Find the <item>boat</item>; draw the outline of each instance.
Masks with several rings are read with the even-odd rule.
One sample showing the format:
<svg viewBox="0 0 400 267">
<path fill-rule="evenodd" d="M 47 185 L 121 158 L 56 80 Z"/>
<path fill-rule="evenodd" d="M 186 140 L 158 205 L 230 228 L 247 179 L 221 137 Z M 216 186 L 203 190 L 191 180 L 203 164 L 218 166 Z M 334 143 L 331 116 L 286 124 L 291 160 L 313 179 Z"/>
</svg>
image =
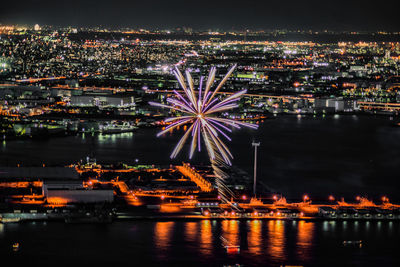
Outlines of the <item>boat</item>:
<svg viewBox="0 0 400 267">
<path fill-rule="evenodd" d="M 343 245 L 346 246 L 351 246 L 362 247 L 362 240 L 349 240 L 347 241 L 343 241 Z"/>
<path fill-rule="evenodd" d="M 220 238 L 222 242 L 222 244 L 228 254 L 236 254 L 240 253 L 240 246 L 238 245 L 233 245 L 228 242 L 229 241 L 224 238 L 225 237 L 220 236 Z"/>
<path fill-rule="evenodd" d="M 121 124 L 123 125 L 114 124 L 103 126 L 100 128 L 100 132 L 103 134 L 110 134 L 119 133 L 132 132 L 136 130 L 138 128 L 134 126 L 127 123 Z"/>
<path fill-rule="evenodd" d="M 20 246 L 19 247 L 19 243 L 17 242 L 16 242 L 12 245 L 13 251 L 18 251 Z"/>
<path fill-rule="evenodd" d="M 21 218 L 20 217 L 16 218 L 1 218 L 0 216 L 0 223 L 12 223 L 21 221 Z"/>
<path fill-rule="evenodd" d="M 228 246 L 224 246 L 228 254 L 236 254 L 240 253 L 240 246 L 230 245 L 226 245 Z"/>
</svg>

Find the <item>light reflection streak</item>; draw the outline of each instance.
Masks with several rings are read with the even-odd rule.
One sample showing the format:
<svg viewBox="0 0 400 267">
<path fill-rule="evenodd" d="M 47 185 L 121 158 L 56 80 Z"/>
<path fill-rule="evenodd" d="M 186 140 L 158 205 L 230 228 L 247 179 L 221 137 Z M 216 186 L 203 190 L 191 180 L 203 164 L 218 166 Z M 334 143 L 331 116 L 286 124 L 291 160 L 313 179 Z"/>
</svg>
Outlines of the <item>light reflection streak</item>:
<svg viewBox="0 0 400 267">
<path fill-rule="evenodd" d="M 377 230 L 380 231 L 382 226 L 382 222 L 380 221 L 378 221 L 377 224 Z"/>
<path fill-rule="evenodd" d="M 270 220 L 267 225 L 268 231 L 268 252 L 274 260 L 279 261 L 281 262 L 285 260 L 284 250 L 285 236 L 284 222 L 280 220 Z"/>
<path fill-rule="evenodd" d="M 357 232 L 358 232 L 359 226 L 359 222 L 358 221 L 354 221 L 354 231 Z"/>
<path fill-rule="evenodd" d="M 201 221 L 200 230 L 200 251 L 203 256 L 210 256 L 212 253 L 213 248 L 212 245 L 213 235 L 210 221 L 208 220 L 203 220 Z"/>
<path fill-rule="evenodd" d="M 249 222 L 248 223 L 249 228 L 248 237 L 248 249 L 250 253 L 256 255 L 260 255 L 262 252 L 261 248 L 262 242 L 261 229 L 262 231 L 262 222 L 259 220 L 253 220 Z"/>
<path fill-rule="evenodd" d="M 297 246 L 297 250 L 299 259 L 303 261 L 307 261 L 310 259 L 311 255 L 312 244 L 314 227 L 315 226 L 313 222 L 311 222 L 299 221 L 298 226 Z"/>
<path fill-rule="evenodd" d="M 173 226 L 174 226 L 174 222 L 157 222 L 154 229 L 154 241 L 158 249 L 165 250 L 171 245 L 171 237 Z"/>
<path fill-rule="evenodd" d="M 235 220 L 224 220 L 221 222 L 222 228 L 222 236 L 228 241 L 229 245 L 234 246 L 238 246 L 240 242 L 239 237 L 239 221 Z"/>
<path fill-rule="evenodd" d="M 326 232 L 329 230 L 329 225 L 328 221 L 324 221 L 323 224 L 323 231 Z"/>
<path fill-rule="evenodd" d="M 391 236 L 393 232 L 393 222 L 391 221 L 389 221 L 388 226 L 388 232 Z"/>
<path fill-rule="evenodd" d="M 194 242 L 196 241 L 196 237 L 198 232 L 198 223 L 196 222 L 189 222 L 185 223 L 185 236 L 189 242 Z"/>
<path fill-rule="evenodd" d="M 97 143 L 100 145 L 104 145 L 108 143 L 108 142 L 112 142 L 114 143 L 117 141 L 130 138 L 134 137 L 132 132 L 125 132 L 127 133 L 122 133 L 104 134 L 99 134 L 95 137 L 97 137 Z"/>
<path fill-rule="evenodd" d="M 370 222 L 368 221 L 366 221 L 365 226 L 366 231 L 369 231 L 370 227 Z"/>
<path fill-rule="evenodd" d="M 343 230 L 345 230 L 347 229 L 347 221 L 344 221 L 342 222 Z"/>
</svg>

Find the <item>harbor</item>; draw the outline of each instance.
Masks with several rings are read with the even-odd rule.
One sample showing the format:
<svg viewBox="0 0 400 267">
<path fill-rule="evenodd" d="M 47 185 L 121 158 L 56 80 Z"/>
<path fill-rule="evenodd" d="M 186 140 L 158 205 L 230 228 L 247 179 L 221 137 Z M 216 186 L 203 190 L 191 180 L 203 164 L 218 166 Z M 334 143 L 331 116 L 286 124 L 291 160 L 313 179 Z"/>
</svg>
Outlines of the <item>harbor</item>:
<svg viewBox="0 0 400 267">
<path fill-rule="evenodd" d="M 235 197 L 226 202 L 216 193 L 212 177 L 208 168 L 198 168 L 187 163 L 166 168 L 144 165 L 131 166 L 124 164 L 117 166 L 101 165 L 94 159 L 88 157 L 85 163 L 80 163 L 60 168 L 2 168 L 2 181 L 0 185 L 0 191 L 3 201 L 0 208 L 0 223 L 14 223 L 28 221 L 62 221 L 66 223 L 110 223 L 116 220 L 253 220 L 352 220 L 371 221 L 400 220 L 400 205 L 391 203 L 385 195 L 376 203 L 365 197 L 357 196 L 354 202 L 346 202 L 342 199 L 337 199 L 332 195 L 327 196 L 325 200 L 321 199 L 312 200 L 308 195 L 304 194 L 301 199 L 288 201 L 284 196 L 260 191 L 261 196 L 253 197 L 251 191 L 251 179 L 241 181 L 243 185 L 238 188 L 234 178 L 236 174 L 232 173 L 232 179 L 227 179 L 225 183 L 233 188 Z M 22 174 L 26 178 L 20 178 Z M 133 175 L 136 179 L 132 180 Z"/>
</svg>

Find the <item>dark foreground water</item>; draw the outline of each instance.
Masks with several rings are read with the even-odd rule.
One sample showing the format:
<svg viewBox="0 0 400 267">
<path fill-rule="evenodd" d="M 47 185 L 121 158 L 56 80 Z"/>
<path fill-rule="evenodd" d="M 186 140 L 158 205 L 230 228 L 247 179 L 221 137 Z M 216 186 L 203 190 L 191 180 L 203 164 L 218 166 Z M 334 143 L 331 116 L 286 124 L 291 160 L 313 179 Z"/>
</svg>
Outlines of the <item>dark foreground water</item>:
<svg viewBox="0 0 400 267">
<path fill-rule="evenodd" d="M 323 222 L 289 221 L 215 221 L 205 220 L 193 222 L 158 222 L 150 221 L 116 222 L 110 225 L 68 225 L 60 223 L 31 223 L 0 225 L 0 258 L 4 263 L 9 262 L 14 266 L 32 265 L 73 266 L 190 266 L 221 266 L 229 264 L 243 264 L 247 266 L 277 266 L 284 265 L 325 266 L 400 266 L 400 222 L 329 221 Z M 351 201 L 359 194 L 377 198 L 385 194 L 395 201 L 399 202 L 400 190 L 398 184 L 400 160 L 400 128 L 393 126 L 394 122 L 386 118 L 347 116 L 320 118 L 304 117 L 300 118 L 284 116 L 265 121 L 257 131 L 248 130 L 236 131 L 232 134 L 232 141 L 229 145 L 235 157 L 233 164 L 252 174 L 253 151 L 250 145 L 253 139 L 261 142 L 259 157 L 259 178 L 266 186 L 287 196 L 300 198 L 306 192 L 313 198 L 324 198 L 331 193 Z M 134 133 L 102 136 L 74 136 L 38 141 L 29 140 L 3 142 L 0 147 L 0 165 L 36 165 L 44 163 L 48 165 L 64 165 L 73 163 L 93 152 L 98 161 L 135 163 L 136 159 L 142 164 L 175 164 L 185 160 L 188 153 L 186 146 L 179 158 L 171 162 L 169 155 L 182 132 L 176 132 L 160 138 L 154 137 L 158 129 L 142 129 Z M 239 255 L 230 255 L 222 248 L 220 236 L 242 247 Z M 364 240 L 363 247 L 345 247 L 341 244 L 345 240 Z M 204 153 L 195 155 L 193 162 L 207 164 L 207 158 Z M 12 252 L 11 246 L 13 242 L 21 242 L 20 252 Z"/>
<path fill-rule="evenodd" d="M 277 266 L 286 265 L 319 266 L 400 266 L 399 248 L 400 226 L 399 222 L 331 221 L 317 222 L 295 221 L 242 221 L 230 220 L 223 221 L 205 220 L 192 222 L 176 221 L 159 222 L 149 221 L 118 222 L 108 225 L 69 225 L 61 223 L 45 222 L 0 225 L 0 257 L 3 263 L 7 262 L 14 266 L 85 266 L 220 266 L 238 264 L 246 266 Z M 222 248 L 221 235 L 232 244 L 241 246 L 240 254 L 229 254 Z M 363 240 L 363 247 L 343 246 L 343 240 Z M 12 252 L 12 242 L 20 242 L 19 252 Z"/>
<path fill-rule="evenodd" d="M 290 198 L 299 198 L 306 192 L 313 198 L 325 198 L 332 193 L 338 198 L 342 197 L 351 202 L 357 194 L 379 199 L 384 193 L 392 200 L 400 201 L 400 189 L 397 185 L 400 162 L 400 127 L 394 127 L 394 121 L 383 117 L 349 116 L 335 116 L 323 118 L 285 116 L 269 119 L 262 123 L 258 130 L 243 129 L 232 133 L 232 142 L 227 142 L 234 156 L 233 164 L 253 175 L 253 150 L 251 146 L 252 140 L 260 141 L 258 178 L 261 182 L 260 187 L 265 185 L 273 191 L 281 193 Z M 93 152 L 99 162 L 113 162 L 120 161 L 133 164 L 137 158 L 139 164 L 178 164 L 188 158 L 188 147 L 184 147 L 178 159 L 172 160 L 168 157 L 182 134 L 182 130 L 159 138 L 155 136 L 159 129 L 141 129 L 136 132 L 113 135 L 86 136 L 72 136 L 39 141 L 28 140 L 3 142 L 0 146 L 0 165 L 40 165 L 44 162 L 48 165 L 64 165 L 74 163 Z M 208 160 L 204 152 L 195 155 L 192 162 L 208 164 Z"/>
</svg>

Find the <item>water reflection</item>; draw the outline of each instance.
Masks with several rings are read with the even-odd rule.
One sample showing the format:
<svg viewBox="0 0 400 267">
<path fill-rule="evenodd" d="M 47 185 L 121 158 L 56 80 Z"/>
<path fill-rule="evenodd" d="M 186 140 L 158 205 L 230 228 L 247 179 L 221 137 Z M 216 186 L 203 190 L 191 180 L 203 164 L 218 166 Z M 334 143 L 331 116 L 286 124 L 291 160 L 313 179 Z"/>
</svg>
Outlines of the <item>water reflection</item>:
<svg viewBox="0 0 400 267">
<path fill-rule="evenodd" d="M 133 136 L 134 135 L 133 132 L 125 132 L 127 133 L 111 134 L 100 134 L 96 135 L 98 145 L 106 145 L 109 143 L 115 143 L 118 139 L 118 141 L 121 140 L 125 141 L 126 140 L 130 140 Z"/>
<path fill-rule="evenodd" d="M 281 261 L 285 260 L 284 252 L 285 234 L 284 222 L 280 220 L 270 220 L 267 225 L 268 231 L 268 252 L 274 260 Z"/>
<path fill-rule="evenodd" d="M 347 221 L 344 221 L 342 222 L 343 230 L 345 230 L 347 229 Z"/>
<path fill-rule="evenodd" d="M 382 226 L 382 222 L 380 221 L 378 221 L 377 224 L 377 230 L 380 231 Z"/>
<path fill-rule="evenodd" d="M 323 224 L 323 231 L 326 232 L 328 231 L 329 227 L 329 222 L 328 221 L 324 221 Z"/>
<path fill-rule="evenodd" d="M 197 228 L 198 224 L 197 222 L 187 222 L 185 225 L 185 236 L 187 240 L 187 241 L 191 242 L 195 242 L 196 241 L 196 237 L 198 232 Z"/>
<path fill-rule="evenodd" d="M 389 235 L 392 235 L 393 231 L 393 223 L 391 220 L 388 224 L 388 231 Z"/>
<path fill-rule="evenodd" d="M 258 255 L 261 254 L 262 250 L 261 251 L 262 239 L 261 233 L 262 227 L 262 222 L 259 220 L 253 220 L 249 222 L 248 223 L 249 228 L 248 237 L 248 249 L 250 253 Z"/>
<path fill-rule="evenodd" d="M 200 251 L 203 255 L 204 256 L 210 256 L 212 253 L 212 241 L 213 235 L 212 231 L 211 222 L 208 220 L 203 220 L 201 221 L 200 230 Z"/>
<path fill-rule="evenodd" d="M 373 263 L 362 265 L 374 266 L 377 260 L 385 259 L 384 266 L 398 266 L 396 251 L 400 230 L 400 223 L 395 221 L 391 222 L 382 221 L 380 231 L 377 220 L 370 222 L 370 232 L 363 229 L 368 222 L 362 221 L 356 222 L 347 221 L 347 230 L 343 229 L 341 221 L 334 222 L 316 221 L 308 222 L 304 220 L 295 221 L 255 220 L 244 221 L 226 220 L 222 221 L 212 220 L 182 221 L 166 222 L 146 221 L 116 222 L 106 227 L 111 234 L 99 235 L 105 229 L 96 227 L 85 227 L 85 237 L 93 238 L 90 244 L 95 251 L 100 251 L 96 255 L 97 263 L 109 260 L 110 256 L 121 259 L 125 257 L 124 263 L 132 263 L 132 259 L 147 263 L 140 266 L 219 266 L 241 264 L 245 266 L 323 266 L 330 265 L 341 266 L 351 264 L 342 260 L 351 258 L 351 263 Z M 10 242 L 23 241 L 23 250 L 20 252 L 25 254 L 29 245 L 29 255 L 42 255 L 52 261 L 58 260 L 52 246 L 55 234 L 62 233 L 73 239 L 69 242 L 60 242 L 59 250 L 73 253 L 86 250 L 87 242 L 82 242 L 81 227 L 74 227 L 57 223 L 49 223 L 45 226 L 40 223 L 34 224 L 0 224 L 0 247 L 8 246 L 2 256 L 6 255 L 5 263 L 8 259 L 6 254 L 10 249 Z M 218 238 L 222 236 L 234 245 L 241 245 L 240 254 L 231 254 L 221 247 L 221 242 Z M 365 240 L 365 247 L 358 249 L 351 247 L 342 247 L 343 240 Z M 79 257 L 85 257 L 82 253 L 70 258 L 73 262 Z M 122 244 L 118 246 L 112 246 L 106 245 L 117 241 Z M 35 240 L 38 235 L 38 228 L 42 229 L 39 241 Z M 354 230 L 357 224 L 359 229 L 356 234 Z M 22 266 L 30 264 L 15 264 Z M 34 246 L 39 242 L 41 246 Z"/>
<path fill-rule="evenodd" d="M 365 230 L 368 232 L 370 228 L 370 223 L 371 222 L 367 221 L 365 223 Z"/>
<path fill-rule="evenodd" d="M 306 261 L 310 259 L 311 258 L 311 254 L 313 237 L 314 227 L 314 223 L 311 222 L 299 221 L 298 225 L 297 246 L 297 250 L 298 258 L 302 261 Z"/>
<path fill-rule="evenodd" d="M 358 221 L 354 221 L 354 232 L 357 233 L 359 228 L 359 222 Z"/>
<path fill-rule="evenodd" d="M 174 222 L 158 222 L 155 224 L 154 231 L 154 240 L 155 244 L 157 247 L 157 249 L 161 249 L 164 250 L 170 247 L 172 231 L 174 224 Z"/>
<path fill-rule="evenodd" d="M 239 221 L 235 220 L 225 220 L 221 222 L 222 226 L 222 236 L 228 241 L 229 245 L 233 245 L 235 246 L 239 245 L 240 242 L 239 237 Z"/>
</svg>

